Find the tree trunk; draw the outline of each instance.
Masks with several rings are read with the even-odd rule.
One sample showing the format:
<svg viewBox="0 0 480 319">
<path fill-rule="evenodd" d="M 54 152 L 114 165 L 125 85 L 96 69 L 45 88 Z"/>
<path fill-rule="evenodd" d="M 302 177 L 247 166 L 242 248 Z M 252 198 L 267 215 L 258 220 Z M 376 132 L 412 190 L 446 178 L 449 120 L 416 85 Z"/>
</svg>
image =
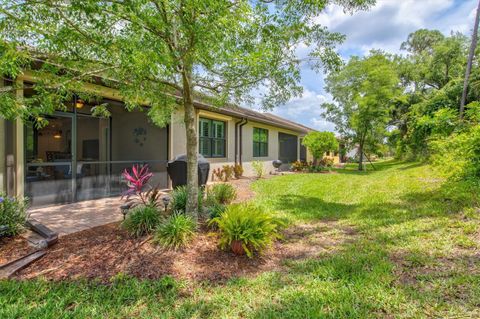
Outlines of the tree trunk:
<svg viewBox="0 0 480 319">
<path fill-rule="evenodd" d="M 460 105 L 459 113 L 460 119 L 463 119 L 466 100 L 468 88 L 468 84 L 474 58 L 475 50 L 477 46 L 478 34 L 479 23 L 480 9 L 480 0 L 477 8 L 472 38 L 471 45 L 469 54 L 467 62 L 467 66 L 465 76 L 463 90 Z"/>
<path fill-rule="evenodd" d="M 360 143 L 359 146 L 359 164 L 358 169 L 359 171 L 363 171 L 363 143 Z"/>
<path fill-rule="evenodd" d="M 197 136 L 195 118 L 196 120 L 196 114 L 193 102 L 193 92 L 191 86 L 191 81 L 190 72 L 182 72 L 183 92 L 184 120 L 186 129 L 187 168 L 187 192 L 188 194 L 186 208 L 186 213 L 192 216 L 196 221 L 198 218 L 198 179 L 197 156 Z"/>
</svg>

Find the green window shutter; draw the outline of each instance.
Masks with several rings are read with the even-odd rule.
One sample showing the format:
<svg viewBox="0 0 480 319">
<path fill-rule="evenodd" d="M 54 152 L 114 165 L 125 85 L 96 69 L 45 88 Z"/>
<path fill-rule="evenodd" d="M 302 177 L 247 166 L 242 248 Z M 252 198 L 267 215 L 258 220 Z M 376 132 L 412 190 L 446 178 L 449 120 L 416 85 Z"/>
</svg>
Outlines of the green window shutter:
<svg viewBox="0 0 480 319">
<path fill-rule="evenodd" d="M 221 121 L 214 120 L 203 118 L 199 118 L 199 151 L 203 156 L 208 157 L 226 157 L 226 123 Z"/>
<path fill-rule="evenodd" d="M 214 130 L 213 137 L 218 138 L 225 138 L 225 124 L 224 122 L 216 121 L 212 121 Z"/>
<path fill-rule="evenodd" d="M 199 128 L 200 134 L 198 134 L 202 137 L 209 137 L 210 135 L 210 123 L 209 121 L 204 119 L 200 119 L 200 130 Z"/>
</svg>

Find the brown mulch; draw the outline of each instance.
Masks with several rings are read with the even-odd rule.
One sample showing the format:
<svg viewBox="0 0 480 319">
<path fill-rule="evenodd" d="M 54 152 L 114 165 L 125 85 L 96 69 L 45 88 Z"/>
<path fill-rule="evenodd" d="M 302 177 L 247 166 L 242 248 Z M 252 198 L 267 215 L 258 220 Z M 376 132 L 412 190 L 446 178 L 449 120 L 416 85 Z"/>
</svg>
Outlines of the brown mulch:
<svg viewBox="0 0 480 319">
<path fill-rule="evenodd" d="M 119 273 L 123 273 L 144 279 L 153 279 L 168 275 L 181 279 L 220 282 L 239 276 L 254 276 L 262 272 L 274 270 L 283 271 L 285 261 L 314 257 L 337 250 L 342 244 L 355 238 L 357 233 L 352 228 L 340 226 L 335 220 L 290 226 L 284 233 L 284 238 L 261 256 L 250 258 L 243 256 L 237 256 L 230 252 L 219 250 L 216 234 L 203 227 L 198 233 L 189 247 L 179 251 L 167 250 L 154 245 L 145 238 L 137 239 L 131 237 L 119 227 L 119 223 L 113 223 L 61 237 L 56 245 L 48 249 L 48 254 L 14 276 L 18 279 L 27 279 L 42 277 L 54 281 L 79 278 L 94 279 L 106 282 Z M 7 262 L 25 255 L 33 250 L 22 237 L 0 241 L 0 264 Z M 250 186 L 255 178 L 242 178 L 230 182 L 236 187 L 238 196 L 236 202 L 251 200 L 255 195 Z"/>
<path fill-rule="evenodd" d="M 242 177 L 242 178 L 229 181 L 232 185 L 236 187 L 237 194 L 237 198 L 234 202 L 242 202 L 250 200 L 254 198 L 255 194 L 255 192 L 251 189 L 250 184 L 257 179 L 253 178 Z"/>
<path fill-rule="evenodd" d="M 144 279 L 153 279 L 168 275 L 181 279 L 220 282 L 237 276 L 253 276 L 262 272 L 272 270 L 283 270 L 285 260 L 295 260 L 313 257 L 336 250 L 339 245 L 352 238 L 352 230 L 347 228 L 339 228 L 335 222 L 321 222 L 321 223 L 293 226 L 286 230 L 284 239 L 278 242 L 263 255 L 250 258 L 243 256 L 236 256 L 232 253 L 218 248 L 216 235 L 204 229 L 199 232 L 189 247 L 179 251 L 167 250 L 154 246 L 151 242 L 132 238 L 119 227 L 118 223 L 109 224 L 62 237 L 57 244 L 50 248 L 46 256 L 15 275 L 16 279 L 29 279 L 41 276 L 49 280 L 80 279 L 78 278 L 96 279 L 106 282 L 119 273 L 123 273 Z"/>
<path fill-rule="evenodd" d="M 11 238 L 0 238 L 0 265 L 1 265 L 26 255 L 31 252 L 32 252 L 36 249 L 28 245 L 27 240 L 19 236 Z"/>
</svg>

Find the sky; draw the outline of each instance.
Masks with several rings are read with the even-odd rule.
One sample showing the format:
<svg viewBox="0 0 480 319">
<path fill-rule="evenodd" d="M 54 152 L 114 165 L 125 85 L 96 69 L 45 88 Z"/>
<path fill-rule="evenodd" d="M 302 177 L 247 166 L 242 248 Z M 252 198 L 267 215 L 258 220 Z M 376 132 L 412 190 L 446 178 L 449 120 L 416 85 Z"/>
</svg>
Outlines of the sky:
<svg viewBox="0 0 480 319">
<path fill-rule="evenodd" d="M 473 25 L 477 0 L 377 0 L 377 4 L 368 11 L 364 12 L 357 12 L 352 15 L 348 13 L 344 13 L 342 8 L 334 5 L 329 6 L 318 18 L 319 22 L 331 31 L 339 32 L 346 35 L 346 41 L 336 49 L 345 61 L 352 55 L 362 56 L 366 54 L 372 49 L 379 49 L 392 53 L 401 53 L 400 48 L 401 43 L 406 40 L 409 34 L 421 28 L 436 29 L 447 35 L 452 31 L 458 31 L 470 36 Z M 324 120 L 321 115 L 323 111 L 320 106 L 324 101 L 331 101 L 331 96 L 324 91 L 324 74 L 313 72 L 306 64 L 302 69 L 302 78 L 301 83 L 304 89 L 303 96 L 291 100 L 284 105 L 278 106 L 270 112 L 277 115 L 321 131 L 335 131 L 334 125 Z M 301 48 L 297 54 L 302 55 Z"/>
</svg>

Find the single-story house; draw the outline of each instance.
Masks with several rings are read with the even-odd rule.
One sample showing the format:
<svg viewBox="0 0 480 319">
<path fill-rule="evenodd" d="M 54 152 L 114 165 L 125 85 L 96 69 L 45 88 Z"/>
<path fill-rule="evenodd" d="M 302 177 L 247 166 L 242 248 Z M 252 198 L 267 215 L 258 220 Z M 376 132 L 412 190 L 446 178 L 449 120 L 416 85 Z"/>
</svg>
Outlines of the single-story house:
<svg viewBox="0 0 480 319">
<path fill-rule="evenodd" d="M 27 196 L 34 207 L 80 201 L 119 195 L 124 188 L 121 172 L 135 164 L 148 164 L 154 175 L 152 182 L 162 188 L 168 188 L 170 184 L 166 171 L 166 162 L 187 151 L 182 109 L 172 114 L 170 125 L 160 128 L 150 123 L 145 113 L 140 111 L 126 112 L 119 91 L 99 84 L 87 83 L 84 89 L 103 97 L 103 103 L 109 103 L 110 118 L 98 118 L 91 115 L 91 105 L 77 98 L 66 105 L 66 111 L 45 116 L 50 124 L 38 130 L 33 123 L 24 123 L 20 120 L 8 121 L 0 118 L 0 190 L 16 196 Z M 211 170 L 224 165 L 242 164 L 245 176 L 253 176 L 251 162 L 262 161 L 267 174 L 273 170 L 272 160 L 280 159 L 288 168 L 290 161 L 307 160 L 307 151 L 301 144 L 301 138 L 312 129 L 277 116 L 239 107 L 231 108 L 216 108 L 196 102 L 199 153 L 206 157 L 211 164 Z M 33 84 L 35 77 L 27 72 L 14 81 Z M 32 89 L 17 90 L 18 98 L 34 94 Z M 2 81 L 0 86 L 10 84 Z"/>
</svg>

